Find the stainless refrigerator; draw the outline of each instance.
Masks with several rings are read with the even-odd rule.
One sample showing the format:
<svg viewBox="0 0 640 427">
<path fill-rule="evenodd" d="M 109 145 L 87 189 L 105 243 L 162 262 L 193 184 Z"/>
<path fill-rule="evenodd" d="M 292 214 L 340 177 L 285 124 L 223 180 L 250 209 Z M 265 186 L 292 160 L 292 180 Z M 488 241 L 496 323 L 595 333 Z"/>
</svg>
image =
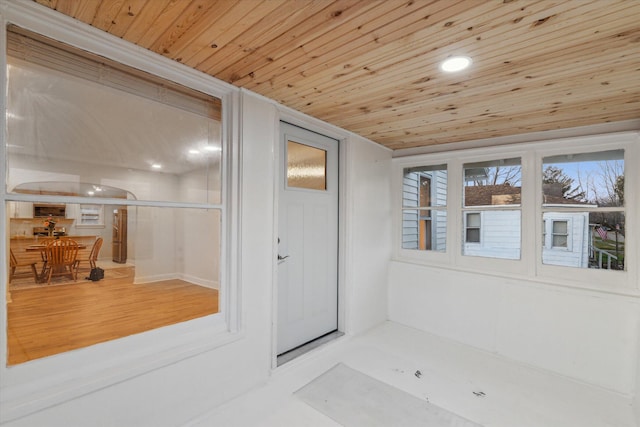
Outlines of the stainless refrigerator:
<svg viewBox="0 0 640 427">
<path fill-rule="evenodd" d="M 113 247 L 113 261 L 117 263 L 126 263 L 127 255 L 127 208 L 114 209 L 113 226 L 113 237 L 112 241 Z"/>
</svg>

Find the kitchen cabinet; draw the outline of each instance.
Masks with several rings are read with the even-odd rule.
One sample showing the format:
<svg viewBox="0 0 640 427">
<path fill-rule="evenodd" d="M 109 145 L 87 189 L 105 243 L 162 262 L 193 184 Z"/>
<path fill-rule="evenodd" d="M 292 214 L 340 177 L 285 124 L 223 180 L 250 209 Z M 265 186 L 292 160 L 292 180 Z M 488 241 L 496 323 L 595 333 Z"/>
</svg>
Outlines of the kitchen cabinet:
<svg viewBox="0 0 640 427">
<path fill-rule="evenodd" d="M 74 219 L 78 217 L 79 204 L 66 204 L 65 218 L 70 219 Z"/>
<path fill-rule="evenodd" d="M 10 218 L 33 218 L 33 203 L 29 202 L 24 202 L 10 201 L 8 203 L 9 211 L 8 213 Z"/>
</svg>

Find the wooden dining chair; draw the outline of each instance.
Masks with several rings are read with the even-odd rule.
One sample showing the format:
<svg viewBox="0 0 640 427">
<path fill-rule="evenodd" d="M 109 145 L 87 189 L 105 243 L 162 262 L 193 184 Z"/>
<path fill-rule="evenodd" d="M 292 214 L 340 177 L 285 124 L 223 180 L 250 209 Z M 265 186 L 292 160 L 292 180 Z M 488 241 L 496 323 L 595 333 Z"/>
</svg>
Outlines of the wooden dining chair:
<svg viewBox="0 0 640 427">
<path fill-rule="evenodd" d="M 18 268 L 25 267 L 31 267 L 32 273 L 35 281 L 37 282 L 39 281 L 38 274 L 36 268 L 36 262 L 30 261 L 18 261 L 13 252 L 10 248 L 10 270 L 9 283 L 17 276 L 21 274 L 29 274 L 25 272 L 21 273 L 16 272 Z"/>
<path fill-rule="evenodd" d="M 88 262 L 90 269 L 96 268 L 96 262 L 103 243 L 103 238 L 99 237 L 95 241 L 88 257 L 83 257 L 77 258 L 76 263 L 75 270 L 76 268 L 76 275 L 79 269 L 82 262 Z"/>
<path fill-rule="evenodd" d="M 45 278 L 50 285 L 52 276 L 67 276 L 75 281 L 77 278 L 76 264 L 78 251 L 78 243 L 71 239 L 60 239 L 49 242 L 44 252 L 45 256 L 45 260 L 42 277 L 42 282 Z"/>
</svg>

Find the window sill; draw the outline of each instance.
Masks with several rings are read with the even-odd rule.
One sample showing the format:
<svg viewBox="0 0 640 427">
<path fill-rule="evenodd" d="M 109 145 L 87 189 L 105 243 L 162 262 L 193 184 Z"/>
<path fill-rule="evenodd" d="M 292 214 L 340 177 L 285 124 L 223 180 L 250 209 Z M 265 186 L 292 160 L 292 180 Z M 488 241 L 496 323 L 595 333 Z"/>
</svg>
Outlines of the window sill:
<svg viewBox="0 0 640 427">
<path fill-rule="evenodd" d="M 184 360 L 197 355 L 208 352 L 242 339 L 244 334 L 240 332 L 231 333 L 227 330 L 223 315 L 217 314 L 198 319 L 99 344 L 70 352 L 28 362 L 15 366 L 2 368 L 2 390 L 0 424 L 17 419 L 109 386 Z"/>
<path fill-rule="evenodd" d="M 563 277 L 569 275 L 576 275 L 569 273 L 562 275 L 552 272 L 545 272 L 534 275 L 505 272 L 491 266 L 495 259 L 488 258 L 485 267 L 456 265 L 452 263 L 445 263 L 438 260 L 430 260 L 399 256 L 394 256 L 390 261 L 466 273 L 472 273 L 512 280 L 516 280 L 537 286 L 548 288 L 554 288 L 561 287 L 581 291 L 615 295 L 625 297 L 640 298 L 640 289 L 627 284 L 609 284 L 613 281 L 598 280 L 596 276 L 586 280 Z M 624 276 L 627 283 L 633 283 L 632 276 L 628 271 L 606 272 L 606 274 L 615 275 L 620 274 Z M 588 270 L 582 273 L 590 274 Z M 512 260 L 498 260 L 502 261 L 514 261 Z M 596 270 L 589 270 L 595 273 Z"/>
</svg>

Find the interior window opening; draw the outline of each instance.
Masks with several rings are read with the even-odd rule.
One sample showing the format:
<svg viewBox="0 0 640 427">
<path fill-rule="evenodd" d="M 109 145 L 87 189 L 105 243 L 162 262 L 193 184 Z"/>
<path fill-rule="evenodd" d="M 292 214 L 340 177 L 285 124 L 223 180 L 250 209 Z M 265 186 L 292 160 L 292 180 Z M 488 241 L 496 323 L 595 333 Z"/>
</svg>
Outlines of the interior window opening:
<svg viewBox="0 0 640 427">
<path fill-rule="evenodd" d="M 219 313 L 224 259 L 222 244 L 226 221 L 223 177 L 222 100 L 12 26 L 7 33 L 7 93 L 6 202 L 8 246 L 7 309 L 8 365 L 13 365 Z"/>
</svg>

